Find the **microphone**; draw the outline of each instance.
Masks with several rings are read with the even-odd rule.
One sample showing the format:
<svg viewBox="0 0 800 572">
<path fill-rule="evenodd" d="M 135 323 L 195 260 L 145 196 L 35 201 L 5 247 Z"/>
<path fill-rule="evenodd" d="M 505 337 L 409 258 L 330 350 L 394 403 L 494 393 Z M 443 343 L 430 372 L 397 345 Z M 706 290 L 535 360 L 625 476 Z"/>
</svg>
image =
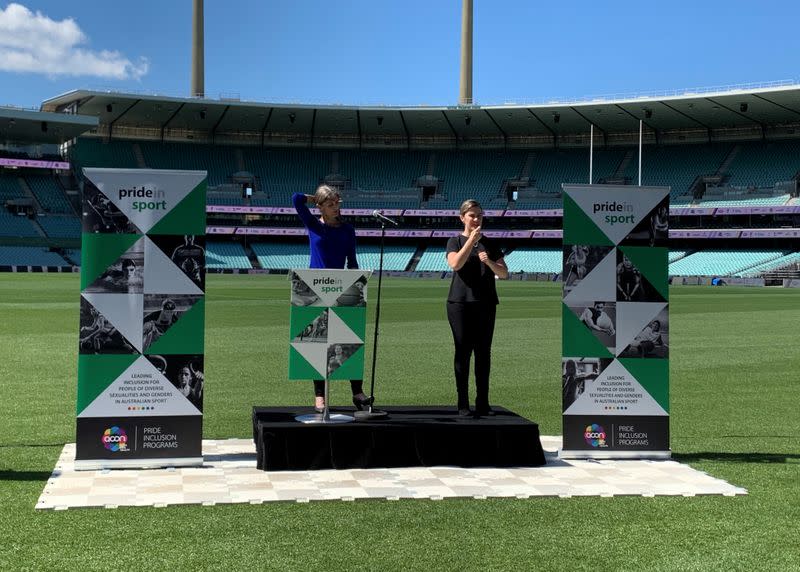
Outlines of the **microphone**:
<svg viewBox="0 0 800 572">
<path fill-rule="evenodd" d="M 391 224 L 395 226 L 399 226 L 399 223 L 392 219 L 387 217 L 377 210 L 374 210 L 372 213 L 373 216 L 382 222 Z"/>
</svg>

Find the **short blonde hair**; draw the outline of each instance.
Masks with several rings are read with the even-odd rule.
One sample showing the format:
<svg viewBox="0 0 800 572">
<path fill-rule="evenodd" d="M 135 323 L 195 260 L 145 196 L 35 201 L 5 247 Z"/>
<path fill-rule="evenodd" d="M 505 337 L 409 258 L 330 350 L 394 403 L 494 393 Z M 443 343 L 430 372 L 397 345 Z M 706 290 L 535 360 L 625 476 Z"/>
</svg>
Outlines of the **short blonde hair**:
<svg viewBox="0 0 800 572">
<path fill-rule="evenodd" d="M 333 198 L 341 200 L 341 195 L 339 191 L 329 185 L 323 184 L 316 189 L 314 196 L 314 202 L 317 206 L 324 202 Z"/>
<path fill-rule="evenodd" d="M 473 208 L 477 208 L 483 211 L 481 204 L 477 200 L 473 199 L 467 199 L 461 204 L 460 209 L 460 215 L 464 216 L 463 215 Z"/>
</svg>

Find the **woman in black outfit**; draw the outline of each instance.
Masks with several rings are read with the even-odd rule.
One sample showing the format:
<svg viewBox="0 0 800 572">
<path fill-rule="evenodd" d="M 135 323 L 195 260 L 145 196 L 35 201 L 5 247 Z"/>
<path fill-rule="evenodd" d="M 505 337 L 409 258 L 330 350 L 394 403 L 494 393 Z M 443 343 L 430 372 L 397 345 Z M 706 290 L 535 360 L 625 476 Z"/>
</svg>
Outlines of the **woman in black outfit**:
<svg viewBox="0 0 800 572">
<path fill-rule="evenodd" d="M 505 279 L 509 275 L 501 251 L 494 241 L 482 235 L 483 211 L 478 201 L 470 199 L 463 202 L 460 208 L 460 218 L 465 227 L 462 233 L 449 239 L 446 248 L 448 265 L 454 271 L 447 302 L 447 313 L 455 344 L 454 369 L 457 393 L 459 415 L 470 416 L 468 384 L 470 363 L 473 352 L 475 357 L 476 396 L 475 413 L 480 416 L 494 414 L 488 401 L 491 348 L 498 300 L 495 284 L 495 277 Z"/>
</svg>

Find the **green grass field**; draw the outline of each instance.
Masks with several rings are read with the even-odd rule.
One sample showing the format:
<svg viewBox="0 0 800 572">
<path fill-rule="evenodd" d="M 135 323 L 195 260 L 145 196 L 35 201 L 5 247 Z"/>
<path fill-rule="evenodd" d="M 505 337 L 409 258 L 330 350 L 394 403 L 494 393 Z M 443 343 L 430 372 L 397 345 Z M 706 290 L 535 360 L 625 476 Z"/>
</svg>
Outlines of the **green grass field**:
<svg viewBox="0 0 800 572">
<path fill-rule="evenodd" d="M 79 283 L 77 275 L 0 275 L 0 569 L 138 569 L 537 570 L 800 570 L 800 383 L 800 290 L 683 287 L 671 289 L 671 406 L 672 448 L 676 459 L 749 490 L 746 497 L 534 499 L 280 503 L 207 507 L 130 508 L 37 512 L 33 509 L 64 443 L 74 441 Z M 245 437 L 251 434 L 250 414 L 252 405 L 312 404 L 312 391 L 308 383 L 286 381 L 288 309 L 285 277 L 209 276 L 207 294 L 205 438 Z M 560 434 L 560 288 L 553 283 L 502 282 L 493 358 L 492 401 L 539 422 L 542 434 Z M 452 404 L 455 394 L 451 375 L 452 342 L 444 313 L 446 281 L 385 279 L 376 392 L 382 404 Z M 333 387 L 333 404 L 347 404 L 350 389 L 344 384 Z"/>
</svg>

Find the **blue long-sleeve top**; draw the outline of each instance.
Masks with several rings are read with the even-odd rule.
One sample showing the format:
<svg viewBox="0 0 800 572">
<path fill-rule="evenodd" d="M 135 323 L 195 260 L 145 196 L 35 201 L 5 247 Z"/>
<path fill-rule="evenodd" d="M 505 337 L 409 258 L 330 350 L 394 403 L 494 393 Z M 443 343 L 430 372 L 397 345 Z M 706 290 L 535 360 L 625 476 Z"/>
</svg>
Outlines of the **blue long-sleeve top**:
<svg viewBox="0 0 800 572">
<path fill-rule="evenodd" d="M 352 225 L 344 223 L 338 226 L 331 226 L 323 223 L 311 213 L 306 204 L 307 196 L 299 192 L 292 195 L 293 205 L 308 232 L 310 245 L 310 268 L 329 269 L 357 269 L 355 230 Z"/>
</svg>

